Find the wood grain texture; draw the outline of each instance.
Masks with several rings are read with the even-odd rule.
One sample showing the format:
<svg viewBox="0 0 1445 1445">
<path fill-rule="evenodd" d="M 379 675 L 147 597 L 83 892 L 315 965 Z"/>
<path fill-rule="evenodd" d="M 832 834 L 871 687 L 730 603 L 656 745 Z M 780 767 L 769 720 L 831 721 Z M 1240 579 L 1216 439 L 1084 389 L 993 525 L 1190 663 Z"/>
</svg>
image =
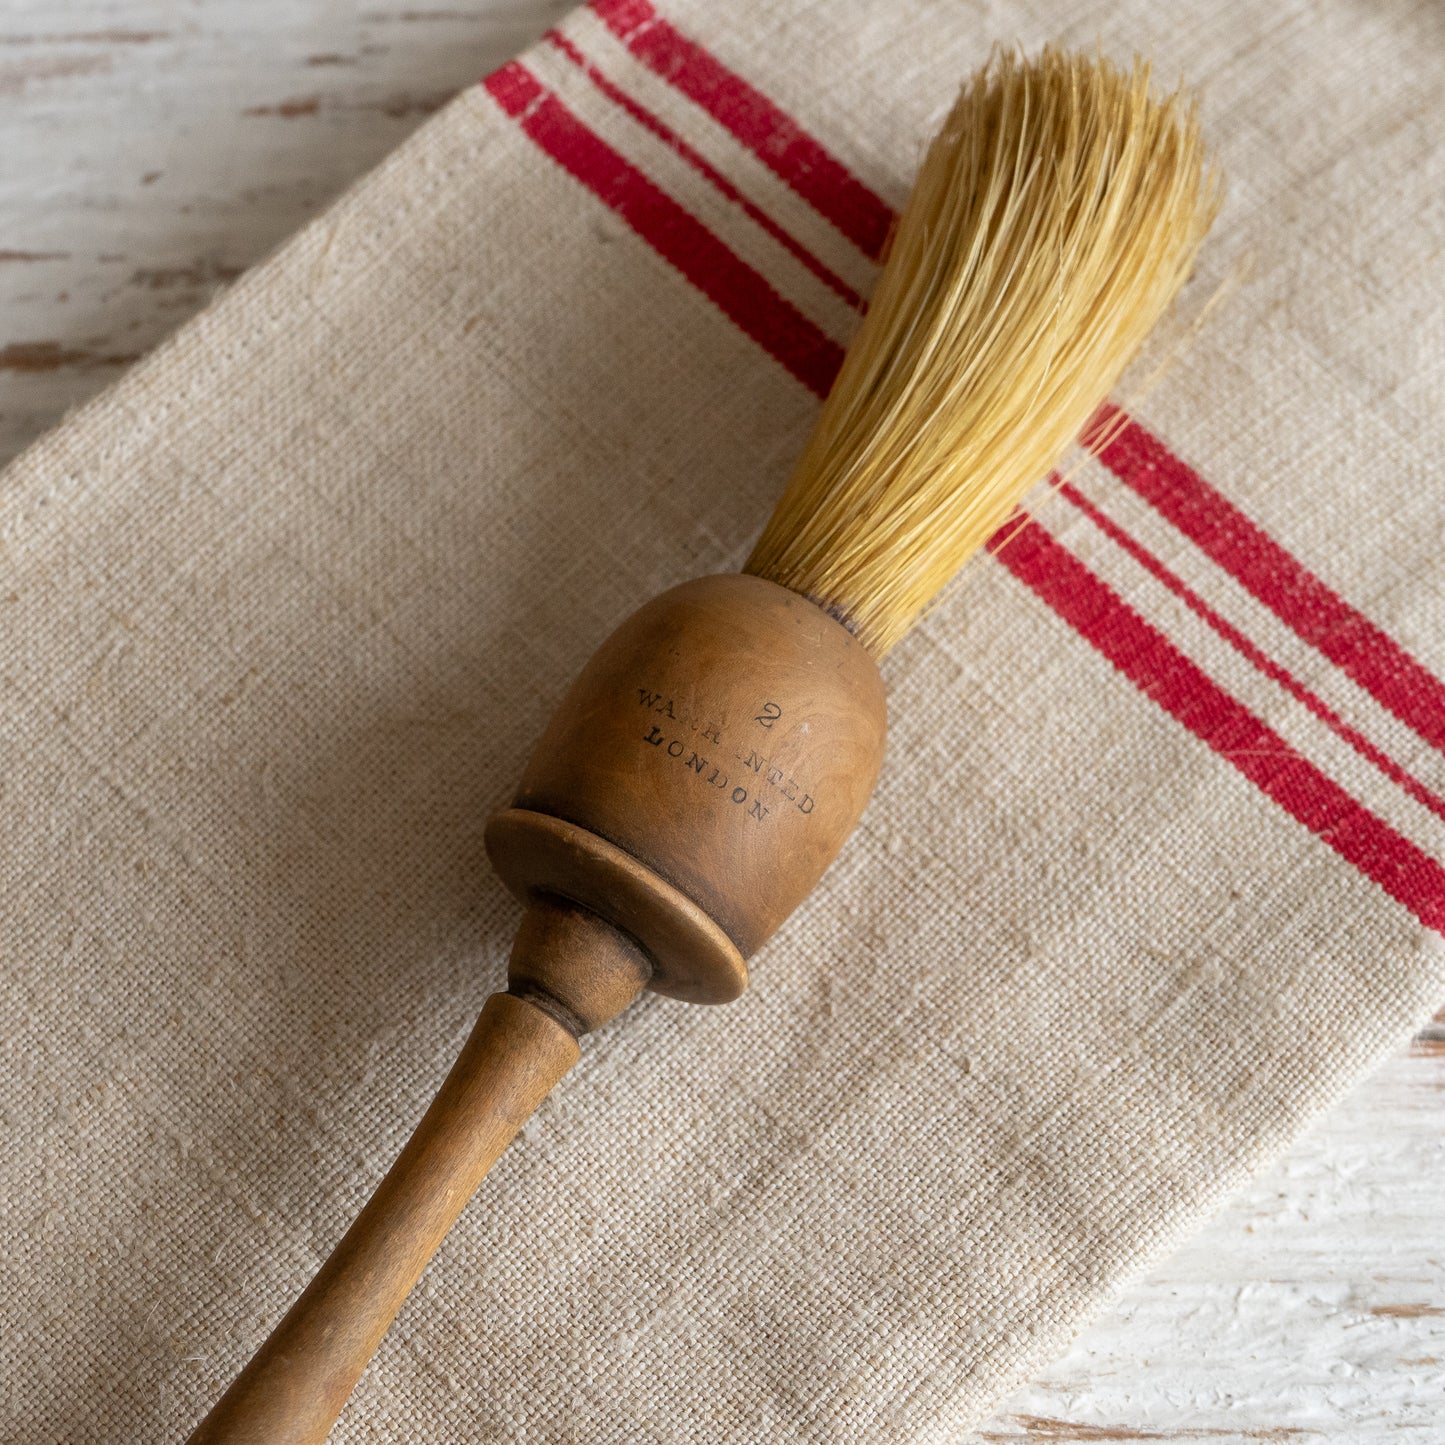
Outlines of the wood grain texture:
<svg viewBox="0 0 1445 1445">
<path fill-rule="evenodd" d="M 577 1038 L 616 1018 L 646 988 L 705 1003 L 731 1002 L 747 984 L 742 963 L 812 889 L 858 822 L 879 773 L 886 730 L 884 689 L 875 661 L 853 635 L 809 601 L 757 576 L 729 574 L 695 579 L 662 593 L 625 620 L 595 653 L 563 700 L 528 764 L 517 802 L 556 809 L 556 816 L 511 807 L 501 841 L 489 830 L 489 852 L 528 906 L 510 956 L 507 993 L 490 997 L 464 1050 L 398 1160 L 311 1283 L 193 1435 L 188 1445 L 321 1445 L 410 1290 L 486 1173 L 550 1089 L 578 1059 Z M 692 920 L 700 908 L 732 945 L 723 956 Z M 561 854 L 549 825 L 565 819 L 568 832 Z M 518 851 L 532 856 L 520 879 L 509 868 Z M 633 871 L 618 872 L 618 854 L 642 875 L 640 894 Z"/>
<path fill-rule="evenodd" d="M 338 6 L 315 0 L 75 0 L 62 9 L 42 0 L 4 0 L 0 18 L 0 458 L 7 458 L 115 376 L 398 143 L 440 101 L 515 50 L 568 7 L 559 0 L 481 0 L 432 6 Z M 1445 1019 L 1303 1138 L 1290 1154 L 1078 1338 L 1074 1351 L 1003 1406 L 980 1440 L 1165 1440 L 1322 1442 L 1326 1445 L 1434 1445 L 1445 1395 L 1445 1141 Z"/>
</svg>

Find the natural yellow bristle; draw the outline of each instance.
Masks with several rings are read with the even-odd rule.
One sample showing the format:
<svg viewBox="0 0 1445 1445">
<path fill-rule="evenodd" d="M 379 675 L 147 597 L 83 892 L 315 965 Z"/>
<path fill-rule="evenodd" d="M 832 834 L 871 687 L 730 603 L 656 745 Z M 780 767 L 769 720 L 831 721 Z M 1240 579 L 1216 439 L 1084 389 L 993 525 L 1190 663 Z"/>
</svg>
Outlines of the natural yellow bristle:
<svg viewBox="0 0 1445 1445">
<path fill-rule="evenodd" d="M 876 656 L 894 645 L 953 573 L 1006 519 L 1025 490 L 1049 471 L 1080 433 L 1183 284 L 1219 204 L 1220 184 L 1201 139 L 1195 101 L 1182 92 L 1161 100 L 1151 95 L 1149 65 L 1136 59 L 1132 70 L 1048 47 L 1036 61 L 1000 52 L 968 83 L 924 160 L 870 305 L 805 451 L 745 569 L 808 596 L 844 621 Z"/>
</svg>

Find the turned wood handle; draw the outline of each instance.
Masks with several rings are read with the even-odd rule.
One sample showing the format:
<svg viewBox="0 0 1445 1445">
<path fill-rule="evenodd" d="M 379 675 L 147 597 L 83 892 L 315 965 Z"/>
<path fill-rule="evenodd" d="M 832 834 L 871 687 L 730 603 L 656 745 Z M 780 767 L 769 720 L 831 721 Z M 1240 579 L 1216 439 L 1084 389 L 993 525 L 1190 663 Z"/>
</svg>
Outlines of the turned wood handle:
<svg viewBox="0 0 1445 1445">
<path fill-rule="evenodd" d="M 759 577 L 734 575 L 696 579 L 657 597 L 620 626 L 586 665 L 537 746 L 512 805 L 493 818 L 485 834 L 490 857 L 526 908 L 509 963 L 509 993 L 490 998 L 463 1053 L 402 1155 L 315 1279 L 190 1440 L 190 1445 L 320 1445 L 402 1302 L 465 1203 L 520 1126 L 578 1057 L 577 1038 L 616 1017 L 645 988 L 691 1002 L 720 1003 L 737 997 L 747 984 L 746 960 L 812 889 L 858 821 L 879 772 L 886 730 L 884 687 L 871 655 L 846 629 L 811 602 Z"/>
<path fill-rule="evenodd" d="M 542 1007 L 508 993 L 489 998 L 465 1047 L 413 1136 L 367 1205 L 303 1294 L 189 1440 L 189 1445 L 320 1445 L 392 1320 L 458 1214 L 518 1130 L 580 1055 L 575 1036 Z"/>
</svg>

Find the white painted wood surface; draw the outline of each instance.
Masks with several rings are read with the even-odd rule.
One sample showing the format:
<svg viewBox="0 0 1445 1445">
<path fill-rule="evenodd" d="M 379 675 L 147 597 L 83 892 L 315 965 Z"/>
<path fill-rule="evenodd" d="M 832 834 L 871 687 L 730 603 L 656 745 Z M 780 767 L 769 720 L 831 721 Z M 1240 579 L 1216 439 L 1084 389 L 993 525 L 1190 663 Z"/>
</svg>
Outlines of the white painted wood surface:
<svg viewBox="0 0 1445 1445">
<path fill-rule="evenodd" d="M 519 48 L 568 7 L 564 0 L 344 4 L 305 0 L 0 0 L 0 461 L 6 460 L 203 305 L 216 288 L 262 256 L 392 148 L 447 97 Z M 1439 1445 L 1445 1430 L 1445 1017 L 1319 1125 L 1270 1172 L 1080 1336 L 1072 1352 L 1008 1402 L 979 1437 L 991 1441 L 1213 1440 Z"/>
</svg>

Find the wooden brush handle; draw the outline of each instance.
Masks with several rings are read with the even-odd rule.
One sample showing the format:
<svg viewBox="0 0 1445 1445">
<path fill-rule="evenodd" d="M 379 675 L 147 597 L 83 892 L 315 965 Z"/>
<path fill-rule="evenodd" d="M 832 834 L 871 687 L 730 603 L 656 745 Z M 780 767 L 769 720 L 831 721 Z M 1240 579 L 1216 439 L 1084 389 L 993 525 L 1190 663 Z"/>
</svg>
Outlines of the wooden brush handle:
<svg viewBox="0 0 1445 1445">
<path fill-rule="evenodd" d="M 460 1211 L 517 1131 L 580 1054 L 574 1035 L 535 1004 L 501 993 L 488 1000 L 466 1045 L 413 1136 L 364 1209 L 308 1287 L 190 1439 L 190 1445 L 320 1445 L 397 1311 Z"/>
<path fill-rule="evenodd" d="M 653 600 L 620 626 L 587 664 L 537 746 L 512 806 L 490 820 L 485 841 L 496 870 L 528 907 L 512 951 L 508 993 L 490 998 L 469 1042 L 418 1129 L 368 1205 L 300 1299 L 192 1437 L 189 1445 L 320 1445 L 380 1339 L 456 1216 L 523 1122 L 578 1057 L 577 1037 L 616 1016 L 644 987 L 690 1002 L 725 1003 L 744 991 L 749 957 L 810 891 L 859 820 L 880 768 L 887 720 L 883 688 L 874 660 L 846 629 L 808 600 L 757 576 L 699 578 Z"/>
</svg>

